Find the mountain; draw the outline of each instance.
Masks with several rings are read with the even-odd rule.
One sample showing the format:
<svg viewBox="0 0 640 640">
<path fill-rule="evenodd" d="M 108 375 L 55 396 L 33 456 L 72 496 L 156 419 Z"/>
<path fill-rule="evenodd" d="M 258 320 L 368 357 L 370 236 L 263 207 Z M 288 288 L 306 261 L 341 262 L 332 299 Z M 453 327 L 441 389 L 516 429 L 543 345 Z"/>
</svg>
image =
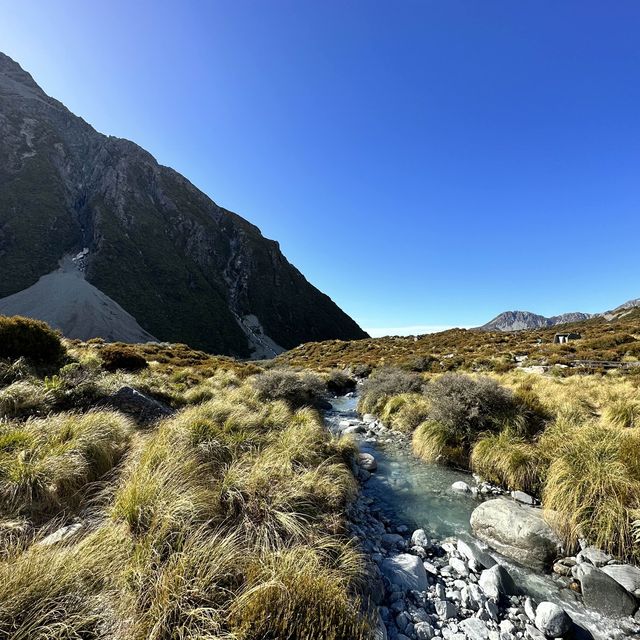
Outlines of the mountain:
<svg viewBox="0 0 640 640">
<path fill-rule="evenodd" d="M 480 330 L 489 331 L 515 331 L 548 327 L 560 324 L 583 321 L 593 317 L 592 314 L 577 312 L 566 313 L 557 316 L 547 317 L 527 311 L 506 311 L 497 316 L 489 322 L 479 328 Z"/>
<path fill-rule="evenodd" d="M 163 341 L 182 342 L 207 351 L 238 356 L 267 356 L 307 341 L 362 338 L 368 335 L 327 296 L 311 285 L 280 251 L 278 243 L 263 237 L 258 228 L 239 216 L 219 206 L 176 171 L 158 164 L 150 154 L 130 141 L 101 134 L 54 99 L 46 95 L 29 74 L 8 56 L 0 54 L 0 289 L 0 314 L 12 310 L 49 320 L 70 337 L 88 338 L 92 332 L 112 340 L 153 337 Z"/>
</svg>

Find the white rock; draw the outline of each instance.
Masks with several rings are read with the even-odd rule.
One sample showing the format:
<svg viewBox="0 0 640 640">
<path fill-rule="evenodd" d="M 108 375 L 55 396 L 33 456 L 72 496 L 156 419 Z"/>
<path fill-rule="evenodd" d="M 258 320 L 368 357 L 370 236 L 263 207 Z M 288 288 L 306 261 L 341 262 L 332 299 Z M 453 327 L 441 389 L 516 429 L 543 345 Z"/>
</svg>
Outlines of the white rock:
<svg viewBox="0 0 640 640">
<path fill-rule="evenodd" d="M 540 603 L 536 609 L 535 622 L 536 627 L 548 637 L 553 638 L 557 638 L 561 637 L 568 632 L 572 625 L 572 621 L 565 611 L 559 605 L 546 601 Z"/>
<path fill-rule="evenodd" d="M 453 570 L 457 572 L 461 576 L 465 576 L 465 577 L 469 575 L 469 570 L 467 565 L 465 561 L 461 559 L 454 557 L 450 557 L 449 563 Z"/>
<path fill-rule="evenodd" d="M 597 567 L 602 567 L 608 564 L 614 557 L 593 546 L 588 546 L 579 552 L 576 557 L 577 563 L 588 562 Z"/>
<path fill-rule="evenodd" d="M 474 543 L 470 541 L 465 541 L 460 539 L 457 543 L 457 550 L 469 563 L 469 565 L 474 571 L 479 572 L 484 568 L 490 568 L 496 564 L 496 561 L 486 552 L 481 549 Z"/>
<path fill-rule="evenodd" d="M 462 481 L 457 481 L 452 484 L 451 487 L 452 490 L 459 493 L 470 493 L 471 491 L 471 487 L 466 482 Z"/>
<path fill-rule="evenodd" d="M 414 627 L 414 631 L 418 640 L 432 640 L 435 635 L 432 625 L 427 622 L 417 622 Z"/>
<path fill-rule="evenodd" d="M 640 568 L 632 565 L 624 564 L 618 565 L 610 565 L 604 566 L 601 570 L 612 578 L 628 591 L 630 592 L 634 592 L 640 589 Z"/>
<path fill-rule="evenodd" d="M 487 640 L 489 636 L 489 631 L 485 622 L 478 618 L 472 617 L 474 618 L 469 618 L 462 621 L 459 626 L 469 640 Z"/>
<path fill-rule="evenodd" d="M 522 491 L 512 491 L 511 496 L 517 501 L 524 504 L 531 505 L 535 505 L 535 499 L 530 495 Z"/>
<path fill-rule="evenodd" d="M 373 455 L 366 453 L 360 453 L 358 457 L 358 465 L 367 471 L 372 472 L 377 469 L 377 463 Z"/>
<path fill-rule="evenodd" d="M 444 600 L 436 600 L 434 604 L 436 613 L 438 617 L 445 620 L 457 617 L 457 609 L 455 605 L 451 602 Z"/>
<path fill-rule="evenodd" d="M 429 538 L 424 529 L 421 528 L 414 531 L 411 538 L 411 542 L 413 546 L 417 546 L 429 548 L 430 546 L 430 542 Z"/>
<path fill-rule="evenodd" d="M 83 527 L 82 523 L 74 523 L 60 528 L 43 539 L 38 543 L 42 546 L 50 546 L 59 543 L 68 539 L 75 535 Z"/>
<path fill-rule="evenodd" d="M 506 569 L 500 565 L 496 565 L 489 569 L 482 571 L 478 583 L 479 586 L 487 597 L 492 598 L 497 601 L 503 596 L 507 596 L 516 595 L 517 589 L 512 578 Z"/>
<path fill-rule="evenodd" d="M 368 424 L 372 423 L 376 421 L 376 416 L 370 413 L 367 413 L 362 416 L 363 423 L 364 422 Z"/>
<path fill-rule="evenodd" d="M 383 573 L 385 574 L 392 584 L 396 584 L 406 591 L 408 590 L 425 591 L 428 587 L 427 573 L 422 563 L 418 557 L 410 554 L 397 554 L 383 560 L 381 568 Z"/>
</svg>

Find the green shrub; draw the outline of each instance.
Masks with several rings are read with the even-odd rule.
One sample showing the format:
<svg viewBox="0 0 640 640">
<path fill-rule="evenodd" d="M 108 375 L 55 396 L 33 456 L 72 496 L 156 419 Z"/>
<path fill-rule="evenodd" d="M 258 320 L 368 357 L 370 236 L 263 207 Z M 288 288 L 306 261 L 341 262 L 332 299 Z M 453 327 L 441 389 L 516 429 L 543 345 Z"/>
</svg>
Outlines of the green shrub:
<svg viewBox="0 0 640 640">
<path fill-rule="evenodd" d="M 49 327 L 46 323 L 33 319 L 17 316 L 9 317 L 0 315 L 0 357 L 13 360 L 24 357 L 36 363 L 52 365 L 60 362 L 65 357 L 65 350 L 62 344 L 60 334 Z"/>
<path fill-rule="evenodd" d="M 331 369 L 326 375 L 326 386 L 328 391 L 337 395 L 343 395 L 355 389 L 356 385 L 356 380 L 350 376 L 348 374 L 345 370 L 339 369 Z"/>
<path fill-rule="evenodd" d="M 293 408 L 313 405 L 320 399 L 326 388 L 322 379 L 319 375 L 308 372 L 297 373 L 289 370 L 274 369 L 255 376 L 252 381 L 253 387 L 261 399 L 266 401 L 277 400 L 284 400 Z"/>
<path fill-rule="evenodd" d="M 131 347 L 118 344 L 110 344 L 100 349 L 100 355 L 102 359 L 104 369 L 111 372 L 122 370 L 132 372 L 140 371 L 148 366 L 146 359 L 138 353 Z"/>
<path fill-rule="evenodd" d="M 376 370 L 362 385 L 358 410 L 363 413 L 379 413 L 387 398 L 404 393 L 418 392 L 422 390 L 423 384 L 421 376 L 414 372 L 409 372 L 399 368 L 386 367 Z"/>
</svg>

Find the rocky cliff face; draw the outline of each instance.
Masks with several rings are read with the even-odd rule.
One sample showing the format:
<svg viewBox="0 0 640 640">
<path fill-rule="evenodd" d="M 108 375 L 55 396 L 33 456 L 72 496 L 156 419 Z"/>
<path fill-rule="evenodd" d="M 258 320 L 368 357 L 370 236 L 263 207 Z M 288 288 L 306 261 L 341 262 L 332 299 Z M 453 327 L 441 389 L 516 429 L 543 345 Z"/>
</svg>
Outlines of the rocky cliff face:
<svg viewBox="0 0 640 640">
<path fill-rule="evenodd" d="M 48 273 L 56 271 L 62 257 L 89 249 L 83 260 L 83 272 L 88 282 L 125 309 L 145 330 L 162 340 L 186 343 L 213 352 L 248 356 L 255 345 L 290 348 L 304 341 L 367 337 L 360 327 L 286 260 L 276 242 L 264 238 L 257 228 L 239 216 L 220 207 L 177 172 L 159 165 L 147 151 L 126 140 L 102 135 L 41 90 L 28 73 L 8 57 L 0 53 L 0 274 L 0 299 L 28 288 Z"/>
<path fill-rule="evenodd" d="M 557 316 L 547 317 L 526 311 L 508 311 L 500 314 L 479 329 L 490 331 L 515 331 L 548 327 L 560 324 L 583 321 L 593 316 L 587 313 L 575 312 L 563 314 Z"/>
</svg>

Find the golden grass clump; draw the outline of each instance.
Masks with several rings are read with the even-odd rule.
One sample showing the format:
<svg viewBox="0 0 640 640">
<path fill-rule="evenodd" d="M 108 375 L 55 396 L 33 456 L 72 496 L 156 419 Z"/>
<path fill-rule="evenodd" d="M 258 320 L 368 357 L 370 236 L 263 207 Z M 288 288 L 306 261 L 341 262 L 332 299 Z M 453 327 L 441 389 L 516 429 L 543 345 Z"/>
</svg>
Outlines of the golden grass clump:
<svg viewBox="0 0 640 640">
<path fill-rule="evenodd" d="M 489 434 L 479 439 L 474 446 L 471 457 L 471 466 L 473 470 L 485 479 L 493 483 L 504 486 L 512 490 L 521 490 L 538 496 L 545 470 L 545 465 L 535 444 L 504 430 L 498 434 Z"/>
<path fill-rule="evenodd" d="M 35 415 L 45 415 L 52 408 L 54 399 L 52 394 L 44 385 L 33 380 L 19 380 L 0 390 L 0 418 L 22 418 Z"/>
<path fill-rule="evenodd" d="M 388 398 L 384 404 L 379 416 L 382 421 L 388 426 L 396 430 L 410 435 L 418 426 L 428 418 L 430 405 L 428 401 L 423 395 L 415 393 L 405 393 Z"/>
<path fill-rule="evenodd" d="M 98 479 L 113 468 L 127 448 L 132 426 L 127 418 L 114 411 L 94 411 L 83 415 L 73 414 L 60 414 L 44 419 L 31 419 L 24 423 L 6 423 L 0 426 L 0 500 L 6 513 L 26 515 L 32 517 L 47 515 L 56 510 L 75 505 L 81 499 L 81 492 L 87 484 Z"/>
<path fill-rule="evenodd" d="M 297 640 L 367 640 L 372 637 L 372 623 L 361 614 L 360 600 L 353 596 L 354 586 L 364 578 L 364 562 L 352 547 L 329 540 L 319 540 L 315 548 L 299 545 L 265 554 L 248 566 L 246 588 L 231 607 L 231 626 L 240 640 L 260 640 L 267 638 L 282 640 L 293 638 Z"/>
<path fill-rule="evenodd" d="M 594 422 L 572 429 L 565 425 L 562 432 L 555 434 L 552 427 L 549 434 L 541 440 L 541 446 L 550 461 L 543 492 L 543 506 L 552 512 L 554 524 L 558 527 L 568 543 L 573 544 L 582 537 L 597 546 L 622 556 L 633 556 L 632 511 L 640 508 L 640 432 L 634 429 L 622 429 Z"/>
<path fill-rule="evenodd" d="M 47 546 L 35 544 L 23 552 L 12 555 L 0 562 L 0 637 L 15 640 L 68 640 L 74 638 L 95 638 L 106 637 L 106 630 L 116 626 L 112 604 L 118 593 L 117 580 L 130 553 L 131 544 L 124 532 L 115 527 L 97 529 L 76 544 Z"/>
</svg>

